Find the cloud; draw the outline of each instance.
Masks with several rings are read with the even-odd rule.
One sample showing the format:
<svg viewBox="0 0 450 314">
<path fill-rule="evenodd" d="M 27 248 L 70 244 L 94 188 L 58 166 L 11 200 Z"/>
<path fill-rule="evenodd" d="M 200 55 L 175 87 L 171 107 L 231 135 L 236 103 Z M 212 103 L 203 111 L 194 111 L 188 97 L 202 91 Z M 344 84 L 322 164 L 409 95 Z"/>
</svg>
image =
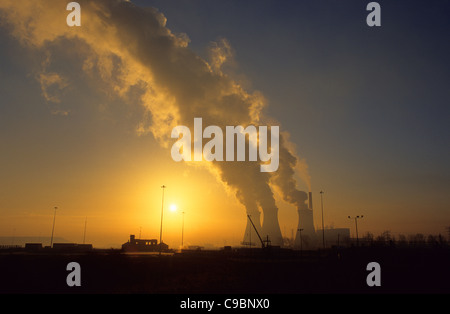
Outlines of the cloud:
<svg viewBox="0 0 450 314">
<path fill-rule="evenodd" d="M 224 64 L 232 60 L 233 51 L 229 42 L 224 39 L 210 45 L 210 62 L 196 55 L 188 46 L 189 40 L 186 34 L 174 34 L 166 26 L 166 17 L 155 8 L 139 8 L 129 1 L 113 0 L 79 1 L 82 9 L 82 27 L 67 27 L 65 3 L 57 0 L 40 1 L 36 0 L 23 1 L 3 0 L 0 4 L 1 15 L 15 37 L 27 48 L 46 51 L 51 44 L 60 43 L 62 39 L 77 42 L 72 48 L 83 57 L 82 70 L 86 74 L 100 79 L 103 92 L 107 91 L 126 101 L 134 90 L 134 96 L 145 109 L 142 120 L 136 128 L 137 133 L 142 134 L 150 132 L 162 146 L 167 147 L 171 142 L 171 129 L 178 125 L 185 125 L 192 129 L 194 117 L 202 117 L 204 125 L 216 125 L 223 128 L 227 125 L 275 125 L 273 120 L 263 112 L 268 103 L 260 92 L 249 92 L 221 71 Z M 236 196 L 251 214 L 257 215 L 261 208 L 264 214 L 263 234 L 270 234 L 273 243 L 279 243 L 281 235 L 278 223 L 276 205 L 271 186 L 278 186 L 285 200 L 295 205 L 305 201 L 306 193 L 296 189 L 295 168 L 302 173 L 307 173 L 307 165 L 294 153 L 286 132 L 281 136 L 280 155 L 280 169 L 275 173 L 261 173 L 259 162 L 206 162 L 201 164 L 209 168 L 227 188 L 235 191 Z M 54 72 L 41 71 L 38 77 L 45 100 L 54 103 L 60 102 L 57 92 L 67 87 L 69 80 Z M 309 180 L 306 174 L 303 179 Z"/>
<path fill-rule="evenodd" d="M 43 95 L 46 100 L 50 102 L 59 103 L 61 102 L 60 97 L 55 93 L 51 91 L 51 87 L 55 87 L 60 90 L 68 86 L 67 81 L 58 74 L 59 73 L 40 73 L 37 78 L 40 83 Z"/>
</svg>

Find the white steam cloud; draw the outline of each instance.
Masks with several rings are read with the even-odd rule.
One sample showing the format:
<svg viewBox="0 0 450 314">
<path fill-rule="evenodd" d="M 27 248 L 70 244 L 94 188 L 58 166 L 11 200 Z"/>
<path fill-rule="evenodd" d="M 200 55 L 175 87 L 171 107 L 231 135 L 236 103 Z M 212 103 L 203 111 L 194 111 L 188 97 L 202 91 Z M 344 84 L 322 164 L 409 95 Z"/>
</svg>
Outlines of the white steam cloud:
<svg viewBox="0 0 450 314">
<path fill-rule="evenodd" d="M 138 7 L 129 1 L 115 0 L 78 1 L 82 9 L 82 27 L 68 27 L 66 23 L 66 2 L 57 0 L 1 0 L 0 5 L 1 18 L 14 36 L 27 48 L 45 51 L 51 45 L 62 45 L 68 41 L 77 42 L 72 46 L 83 59 L 82 71 L 87 74 L 97 73 L 105 86 L 117 96 L 126 99 L 132 90 L 139 90 L 138 99 L 149 115 L 143 118 L 137 129 L 139 133 L 151 132 L 161 145 L 168 148 L 171 142 L 171 129 L 180 124 L 193 129 L 194 117 L 202 117 L 204 125 L 215 125 L 223 128 L 227 125 L 279 125 L 269 117 L 265 116 L 263 110 L 266 105 L 264 97 L 258 92 L 248 93 L 234 80 L 222 72 L 222 67 L 233 54 L 231 46 L 225 39 L 211 45 L 209 63 L 188 48 L 189 40 L 185 34 L 174 34 L 166 26 L 166 18 L 156 9 Z M 260 162 L 202 162 L 229 188 L 233 189 L 237 197 L 252 217 L 259 217 L 259 209 L 263 212 L 264 220 L 261 228 L 258 218 L 253 220 L 264 236 L 269 235 L 273 244 L 281 244 L 281 232 L 278 224 L 277 211 L 272 187 L 277 187 L 286 201 L 298 207 L 306 201 L 308 193 L 298 190 L 294 176 L 297 172 L 309 187 L 309 177 L 306 164 L 295 152 L 286 132 L 281 132 L 280 137 L 280 162 L 278 171 L 271 173 L 260 172 Z M 43 96 L 49 101 L 58 102 L 60 98 L 48 92 L 50 87 L 64 88 L 71 80 L 56 73 L 43 73 L 38 78 L 42 87 Z"/>
</svg>

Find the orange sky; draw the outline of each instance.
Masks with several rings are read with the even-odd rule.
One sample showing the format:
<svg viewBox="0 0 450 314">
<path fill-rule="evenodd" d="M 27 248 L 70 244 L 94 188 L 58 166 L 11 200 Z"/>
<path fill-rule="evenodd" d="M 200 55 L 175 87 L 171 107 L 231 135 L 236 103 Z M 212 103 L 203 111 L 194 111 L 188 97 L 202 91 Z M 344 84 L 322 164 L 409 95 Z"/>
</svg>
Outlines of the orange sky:
<svg viewBox="0 0 450 314">
<path fill-rule="evenodd" d="M 289 151 L 304 167 L 305 173 L 297 173 L 289 178 L 295 180 L 297 190 L 308 191 L 308 183 L 303 181 L 306 171 L 311 178 L 315 226 L 321 229 L 320 190 L 324 190 L 324 219 L 326 227 L 349 228 L 354 236 L 354 222 L 346 216 L 365 215 L 358 225 L 360 235 L 369 232 L 377 235 L 389 229 L 393 235 L 415 233 L 445 234 L 445 226 L 449 226 L 448 162 L 443 129 L 447 127 L 441 120 L 448 109 L 443 104 L 449 95 L 435 83 L 423 87 L 423 96 L 408 70 L 391 50 L 371 63 L 365 59 L 370 42 L 359 51 L 347 42 L 348 28 L 338 43 L 330 43 L 338 52 L 326 56 L 307 49 L 322 48 L 323 29 L 305 28 L 304 40 L 311 40 L 309 45 L 300 41 L 289 23 L 299 20 L 293 11 L 283 20 L 275 16 L 269 21 L 285 32 L 272 33 L 268 28 L 248 39 L 231 23 L 224 31 L 200 7 L 193 17 L 189 11 L 177 21 L 176 9 L 167 4 L 167 11 L 115 10 L 107 0 L 90 3 L 81 1 L 84 22 L 78 30 L 65 26 L 66 11 L 57 0 L 21 2 L 7 0 L 0 4 L 5 24 L 0 30 L 2 40 L 0 82 L 2 99 L 0 117 L 1 170 L 0 187 L 0 237 L 26 236 L 51 237 L 54 206 L 58 206 L 54 236 L 81 243 L 87 216 L 86 242 L 98 247 L 118 247 L 132 235 L 159 239 L 161 211 L 162 185 L 166 185 L 163 230 L 163 241 L 175 248 L 181 244 L 182 210 L 185 214 L 184 243 L 190 245 L 240 245 L 246 225 L 246 208 L 236 197 L 236 190 L 225 183 L 209 163 L 176 163 L 170 156 L 170 130 L 179 123 L 191 123 L 193 115 L 204 114 L 213 119 L 223 115 L 225 123 L 275 122 L 289 135 Z M 271 187 L 277 204 L 280 229 L 284 237 L 291 237 L 298 224 L 297 207 L 283 200 L 280 185 Z M 194 23 L 196 14 L 216 32 L 212 35 Z M 426 69 L 440 75 L 433 62 L 440 58 L 426 55 Z M 261 177 L 253 181 L 242 171 L 242 182 L 260 183 Z M 372 41 L 392 44 L 391 40 L 373 35 Z M 183 34 L 180 25 L 192 26 L 193 34 Z M 199 51 L 199 42 L 210 48 L 204 57 Z M 236 26 L 249 17 L 243 13 L 236 17 Z M 178 212 L 169 211 L 170 204 L 177 204 Z M 380 86 L 381 92 L 376 94 L 371 86 Z M 378 97 L 375 105 L 369 106 L 373 97 Z M 189 35 L 196 39 L 190 48 Z M 229 35 L 234 41 L 218 39 Z M 283 50 L 281 58 L 272 55 Z M 309 61 L 297 72 L 303 60 Z M 357 34 L 362 41 L 367 33 Z M 270 47 L 259 49 L 262 42 Z"/>
</svg>

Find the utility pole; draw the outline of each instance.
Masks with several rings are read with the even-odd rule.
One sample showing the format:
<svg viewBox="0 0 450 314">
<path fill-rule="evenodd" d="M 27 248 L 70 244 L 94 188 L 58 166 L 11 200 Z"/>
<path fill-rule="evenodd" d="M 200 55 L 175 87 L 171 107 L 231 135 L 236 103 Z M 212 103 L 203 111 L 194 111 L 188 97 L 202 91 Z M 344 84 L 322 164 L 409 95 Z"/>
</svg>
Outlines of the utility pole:
<svg viewBox="0 0 450 314">
<path fill-rule="evenodd" d="M 324 227 L 324 223 L 323 206 L 323 193 L 325 193 L 321 190 L 320 192 L 321 196 L 321 202 L 322 218 L 322 227 L 323 243 L 323 249 L 325 249 L 325 244 Z"/>
<path fill-rule="evenodd" d="M 185 212 L 183 210 L 182 215 L 182 235 L 181 244 L 181 248 L 183 248 L 183 244 L 184 232 L 184 216 Z"/>
<path fill-rule="evenodd" d="M 56 211 L 58 208 L 59 207 L 54 207 L 54 215 L 53 224 L 51 238 L 50 248 L 52 248 L 53 241 L 54 229 L 55 225 Z"/>
<path fill-rule="evenodd" d="M 363 218 L 363 215 L 359 216 L 352 217 L 348 216 L 349 219 L 354 219 L 355 221 L 356 232 L 357 246 L 359 246 L 358 230 L 357 225 L 357 219 L 359 219 Z"/>
<path fill-rule="evenodd" d="M 87 221 L 87 217 L 86 215 L 85 222 L 84 231 L 83 240 L 83 244 L 85 244 L 86 231 Z"/>
<path fill-rule="evenodd" d="M 249 233 L 249 247 L 251 250 L 252 245 L 251 238 L 252 231 L 250 228 Z M 251 216 L 250 214 L 249 217 Z"/>
<path fill-rule="evenodd" d="M 162 187 L 161 185 L 162 191 L 162 201 L 161 218 L 160 233 L 159 254 L 160 255 L 161 255 L 162 247 L 162 235 L 163 217 L 164 199 L 164 191 L 166 187 L 164 184 Z"/>
</svg>

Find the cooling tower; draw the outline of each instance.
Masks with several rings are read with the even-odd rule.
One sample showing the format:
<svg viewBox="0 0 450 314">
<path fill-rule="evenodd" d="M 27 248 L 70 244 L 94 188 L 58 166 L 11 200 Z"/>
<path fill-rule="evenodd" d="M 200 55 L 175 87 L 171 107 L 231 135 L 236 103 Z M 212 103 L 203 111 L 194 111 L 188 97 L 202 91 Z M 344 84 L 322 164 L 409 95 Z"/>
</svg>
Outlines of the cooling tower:
<svg viewBox="0 0 450 314">
<path fill-rule="evenodd" d="M 316 247 L 317 243 L 317 239 L 313 221 L 312 198 L 312 194 L 313 193 L 309 192 L 309 208 L 304 204 L 300 205 L 298 209 L 298 214 L 299 218 L 295 241 L 295 248 L 311 249 Z"/>
<path fill-rule="evenodd" d="M 260 212 L 253 211 L 252 213 L 247 212 L 251 217 L 252 221 L 256 228 L 260 236 L 264 242 L 269 240 L 271 246 L 283 246 L 283 241 L 281 231 L 278 220 L 278 208 L 267 208 L 263 210 L 263 215 L 264 217 L 262 226 L 261 228 L 260 221 Z M 247 219 L 247 224 L 243 240 L 241 244 L 244 245 L 250 245 L 254 246 L 261 247 L 261 242 L 252 225 L 249 219 Z"/>
<path fill-rule="evenodd" d="M 261 236 L 265 241 L 268 237 L 271 246 L 283 246 L 283 240 L 280 227 L 279 228 L 278 215 L 278 208 L 263 208 L 263 214 L 264 216 L 262 228 Z"/>
</svg>

